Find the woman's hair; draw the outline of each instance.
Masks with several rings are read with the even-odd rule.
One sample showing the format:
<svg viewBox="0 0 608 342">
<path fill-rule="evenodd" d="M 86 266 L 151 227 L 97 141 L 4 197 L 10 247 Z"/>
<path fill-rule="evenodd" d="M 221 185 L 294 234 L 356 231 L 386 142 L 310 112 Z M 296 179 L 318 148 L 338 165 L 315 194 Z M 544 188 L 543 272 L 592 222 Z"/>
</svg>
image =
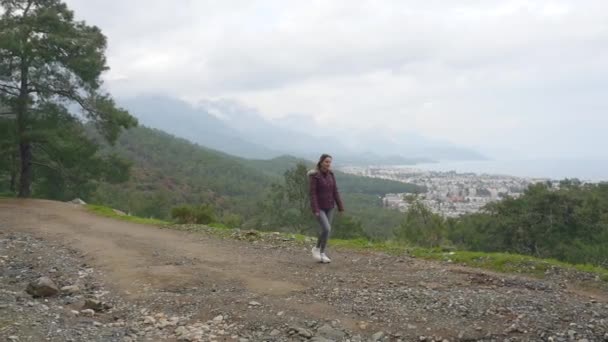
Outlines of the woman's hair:
<svg viewBox="0 0 608 342">
<path fill-rule="evenodd" d="M 320 158 L 319 159 L 318 163 L 316 165 L 317 170 L 319 170 L 321 169 L 321 165 L 324 160 L 328 158 L 332 158 L 332 156 L 328 154 L 322 154 Z"/>
</svg>

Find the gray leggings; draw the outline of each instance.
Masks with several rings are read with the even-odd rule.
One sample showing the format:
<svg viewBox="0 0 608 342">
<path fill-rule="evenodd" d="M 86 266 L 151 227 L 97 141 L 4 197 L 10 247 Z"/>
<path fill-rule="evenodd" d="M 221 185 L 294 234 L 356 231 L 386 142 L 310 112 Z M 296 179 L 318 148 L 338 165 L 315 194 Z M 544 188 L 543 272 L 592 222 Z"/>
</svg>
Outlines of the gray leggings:
<svg viewBox="0 0 608 342">
<path fill-rule="evenodd" d="M 321 227 L 321 231 L 318 239 L 316 247 L 319 248 L 321 253 L 324 253 L 326 248 L 327 243 L 331 229 L 331 224 L 333 220 L 334 214 L 334 208 L 330 209 L 321 209 L 318 218 Z"/>
</svg>

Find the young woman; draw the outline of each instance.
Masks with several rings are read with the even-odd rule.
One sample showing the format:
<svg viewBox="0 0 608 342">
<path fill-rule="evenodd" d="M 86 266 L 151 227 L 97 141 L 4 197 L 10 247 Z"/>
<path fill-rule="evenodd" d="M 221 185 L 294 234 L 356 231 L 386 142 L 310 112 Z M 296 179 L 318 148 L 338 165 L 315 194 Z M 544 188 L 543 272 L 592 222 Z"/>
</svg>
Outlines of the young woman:
<svg viewBox="0 0 608 342">
<path fill-rule="evenodd" d="M 320 158 L 315 169 L 309 171 L 310 194 L 311 206 L 313 213 L 317 218 L 321 227 L 321 231 L 316 246 L 312 248 L 312 254 L 314 259 L 319 262 L 326 263 L 332 262 L 326 254 L 326 247 L 330 232 L 336 204 L 340 212 L 345 211 L 339 193 L 335 177 L 331 169 L 332 157 L 327 154 L 323 154 Z"/>
</svg>

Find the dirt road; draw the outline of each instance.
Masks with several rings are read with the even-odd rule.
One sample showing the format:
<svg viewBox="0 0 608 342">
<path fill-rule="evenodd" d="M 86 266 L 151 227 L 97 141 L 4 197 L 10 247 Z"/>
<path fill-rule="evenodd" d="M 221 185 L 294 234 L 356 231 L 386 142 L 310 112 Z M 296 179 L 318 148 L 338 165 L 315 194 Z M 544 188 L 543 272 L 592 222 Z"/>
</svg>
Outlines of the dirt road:
<svg viewBox="0 0 608 342">
<path fill-rule="evenodd" d="M 348 340 L 352 341 L 383 340 L 397 341 L 468 340 L 527 341 L 531 340 L 578 341 L 604 340 L 608 325 L 608 307 L 604 291 L 577 287 L 571 280 L 555 275 L 546 280 L 498 274 L 436 262 L 372 253 L 363 253 L 341 250 L 331 252 L 333 262 L 328 265 L 313 263 L 307 247 L 233 240 L 130 223 L 96 216 L 77 205 L 39 200 L 0 200 L 0 257 L 4 257 L 2 282 L 5 298 L 16 297 L 15 303 L 0 307 L 0 313 L 28 315 L 27 310 L 53 311 L 56 326 L 90 323 L 87 332 L 98 330 L 103 332 L 66 337 L 66 327 L 59 333 L 43 318 L 33 326 L 0 320 L 0 336 L 34 340 L 44 330 L 51 340 L 91 340 L 108 341 L 161 340 L 292 341 L 307 340 L 326 341 Z M 57 281 L 59 286 L 70 285 L 80 279 L 96 286 L 80 285 L 89 290 L 78 295 L 61 295 L 46 302 L 47 310 L 38 308 L 40 299 L 25 298 L 20 291 L 37 276 L 47 276 Z M 92 295 L 114 304 L 112 309 L 98 312 L 91 318 L 75 312 L 86 298 Z M 170 322 L 165 326 L 158 326 L 160 321 Z"/>
</svg>

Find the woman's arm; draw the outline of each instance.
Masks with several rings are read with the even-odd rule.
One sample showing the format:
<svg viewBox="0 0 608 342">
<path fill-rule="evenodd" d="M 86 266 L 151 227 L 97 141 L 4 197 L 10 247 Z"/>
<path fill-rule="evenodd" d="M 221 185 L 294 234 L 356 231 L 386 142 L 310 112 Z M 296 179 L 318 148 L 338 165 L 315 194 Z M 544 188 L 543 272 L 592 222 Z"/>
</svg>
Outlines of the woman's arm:
<svg viewBox="0 0 608 342">
<path fill-rule="evenodd" d="M 335 176 L 332 174 L 334 181 L 334 198 L 340 212 L 344 211 L 344 208 L 343 203 L 340 196 Z"/>
</svg>

